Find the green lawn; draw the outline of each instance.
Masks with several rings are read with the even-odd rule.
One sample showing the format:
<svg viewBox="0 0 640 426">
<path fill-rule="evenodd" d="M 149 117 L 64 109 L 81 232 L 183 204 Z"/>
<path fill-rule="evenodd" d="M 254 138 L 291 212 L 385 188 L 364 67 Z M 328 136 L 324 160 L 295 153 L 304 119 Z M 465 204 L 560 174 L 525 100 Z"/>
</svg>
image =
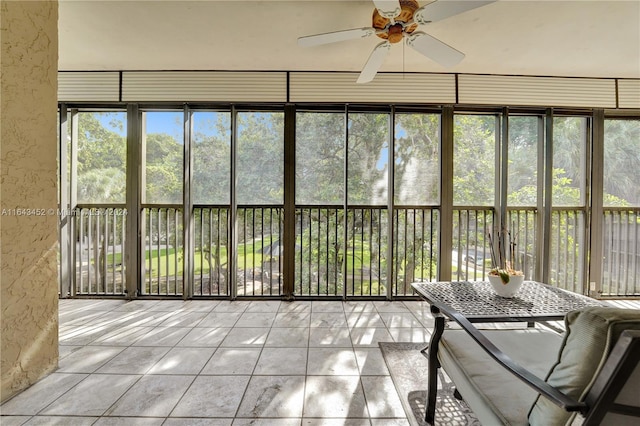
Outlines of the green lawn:
<svg viewBox="0 0 640 426">
<path fill-rule="evenodd" d="M 368 242 L 356 241 L 354 245 L 347 249 L 346 258 L 346 265 L 348 280 L 355 276 L 357 286 L 365 294 L 369 293 L 369 285 L 373 286 L 372 293 L 377 294 L 379 286 L 383 288 L 376 277 L 371 277 L 371 285 L 368 276 L 361 279 L 359 272 L 364 269 L 368 271 L 371 260 L 371 254 Z M 179 275 L 183 275 L 183 255 L 180 250 L 176 253 L 175 248 L 163 248 L 145 251 L 145 266 L 153 278 Z M 238 245 L 238 254 L 237 265 L 239 269 L 248 269 L 261 268 L 264 262 L 268 262 L 271 256 L 263 254 L 264 249 L 275 241 L 275 237 L 268 237 L 261 241 L 260 240 Z M 194 271 L 196 275 L 209 274 L 209 253 L 196 250 L 194 254 Z M 220 266 L 226 268 L 228 264 L 228 251 L 226 246 L 221 246 L 220 251 Z M 428 276 L 428 264 L 423 267 L 416 265 L 414 271 L 414 277 Z M 315 247 L 311 252 L 311 256 L 315 259 L 320 255 L 320 251 Z M 308 248 L 301 249 L 306 263 L 309 254 Z M 215 268 L 216 256 L 211 254 L 211 267 Z M 113 258 L 116 262 L 121 261 L 121 254 L 116 254 Z M 386 268 L 386 261 L 382 260 L 380 264 L 382 269 Z M 112 262 L 112 255 L 107 255 L 107 261 Z M 403 266 L 399 270 L 400 275 L 404 275 Z M 321 254 L 326 257 L 326 251 Z M 317 264 L 312 261 L 311 265 Z"/>
</svg>

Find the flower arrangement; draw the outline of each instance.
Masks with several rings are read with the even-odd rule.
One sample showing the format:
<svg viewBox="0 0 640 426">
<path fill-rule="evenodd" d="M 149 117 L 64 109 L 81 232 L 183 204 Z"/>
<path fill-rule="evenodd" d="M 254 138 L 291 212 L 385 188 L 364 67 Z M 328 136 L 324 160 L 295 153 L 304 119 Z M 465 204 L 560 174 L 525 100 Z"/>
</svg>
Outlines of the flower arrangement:
<svg viewBox="0 0 640 426">
<path fill-rule="evenodd" d="M 491 252 L 492 268 L 489 272 L 489 275 L 500 276 L 502 283 L 505 284 L 509 283 L 511 276 L 523 276 L 523 272 L 517 269 L 516 260 L 516 244 L 517 236 L 512 236 L 510 231 L 504 228 L 502 231 L 497 233 L 497 244 L 498 252 L 496 256 L 496 245 L 493 240 L 491 233 L 487 234 Z M 508 248 L 508 256 L 505 250 Z"/>
</svg>

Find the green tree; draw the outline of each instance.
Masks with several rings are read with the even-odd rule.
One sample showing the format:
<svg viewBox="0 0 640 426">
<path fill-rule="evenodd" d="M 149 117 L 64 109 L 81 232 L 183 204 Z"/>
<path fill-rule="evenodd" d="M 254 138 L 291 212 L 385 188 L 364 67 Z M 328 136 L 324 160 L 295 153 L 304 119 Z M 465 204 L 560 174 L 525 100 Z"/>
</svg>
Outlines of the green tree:
<svg viewBox="0 0 640 426">
<path fill-rule="evenodd" d="M 283 203 L 284 183 L 284 114 L 267 112 L 240 112 L 237 117 L 238 128 L 237 169 L 238 180 L 237 191 L 239 204 L 279 204 Z"/>
<path fill-rule="evenodd" d="M 344 194 L 345 118 L 344 113 L 333 113 L 303 112 L 296 115 L 296 203 L 301 204 L 342 204 L 344 200 Z"/>
<path fill-rule="evenodd" d="M 508 184 L 507 193 L 511 194 L 525 187 L 533 188 L 534 193 L 537 186 L 538 172 L 538 164 L 537 160 L 538 156 L 539 134 L 539 117 L 535 116 L 509 116 L 508 170 Z M 508 205 L 512 207 L 515 206 L 536 206 L 536 202 L 535 198 L 527 200 L 532 204 L 518 204 L 518 201 L 509 195 Z"/>
<path fill-rule="evenodd" d="M 495 116 L 461 115 L 456 115 L 454 123 L 454 172 L 453 183 L 454 205 L 467 206 L 490 206 L 494 204 L 495 196 L 494 188 L 495 178 L 495 126 L 496 120 Z"/>
<path fill-rule="evenodd" d="M 108 113 L 82 112 L 77 114 L 78 125 L 77 156 L 78 195 L 77 199 L 79 203 L 124 203 L 126 188 L 126 139 L 123 134 L 126 121 L 126 113 Z"/>
<path fill-rule="evenodd" d="M 388 172 L 389 166 L 387 158 L 389 147 L 389 115 L 376 113 L 350 113 L 349 118 L 348 151 L 348 203 L 356 205 L 361 204 L 368 204 L 385 205 L 387 201 L 388 185 Z"/>
<path fill-rule="evenodd" d="M 90 170 L 82 174 L 78 184 L 78 200 L 91 202 L 110 203 L 122 203 L 125 189 L 123 183 L 126 182 L 126 177 L 123 171 L 117 168 L 103 168 Z"/>
<path fill-rule="evenodd" d="M 554 170 L 562 169 L 564 177 L 569 179 L 563 182 L 576 190 L 573 194 L 579 197 L 570 197 L 568 193 L 566 198 L 560 197 L 561 192 L 554 191 L 553 206 L 581 206 L 585 204 L 586 186 L 586 177 L 587 119 L 583 117 L 553 117 L 553 166 Z M 554 193 L 558 192 L 558 198 Z"/>
<path fill-rule="evenodd" d="M 231 145 L 230 112 L 197 112 L 193 114 L 194 124 L 193 151 L 194 166 L 193 175 L 193 190 L 194 204 L 228 204 L 230 200 L 230 178 Z"/>
<path fill-rule="evenodd" d="M 146 135 L 145 180 L 146 178 L 145 199 L 145 203 L 166 204 L 182 204 L 183 170 L 183 145 L 177 142 L 174 137 L 165 133 L 152 133 Z"/>
<path fill-rule="evenodd" d="M 440 114 L 435 114 L 396 114 L 395 132 L 396 136 L 394 159 L 394 195 L 396 204 L 415 205 L 435 205 L 439 204 L 440 184 Z"/>
<path fill-rule="evenodd" d="M 640 206 L 640 179 L 637 171 L 640 170 L 640 120 L 618 120 L 605 120 L 604 178 L 604 192 L 617 198 L 605 198 L 605 206 L 619 205 L 614 199 L 622 199 L 626 201 L 627 205 Z"/>
</svg>

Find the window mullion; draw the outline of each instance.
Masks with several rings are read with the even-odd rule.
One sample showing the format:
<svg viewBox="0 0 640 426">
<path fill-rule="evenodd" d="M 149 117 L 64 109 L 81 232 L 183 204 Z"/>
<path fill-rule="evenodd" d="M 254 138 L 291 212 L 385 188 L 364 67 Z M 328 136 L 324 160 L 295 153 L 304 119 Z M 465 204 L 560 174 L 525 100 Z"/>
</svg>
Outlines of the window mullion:
<svg viewBox="0 0 640 426">
<path fill-rule="evenodd" d="M 554 116 L 553 109 L 549 108 L 546 112 L 545 121 L 545 144 L 543 169 L 544 173 L 544 191 L 542 215 L 542 239 L 540 240 L 542 253 L 541 257 L 542 267 L 542 282 L 550 283 L 551 255 L 551 241 L 552 219 L 552 198 L 553 176 L 553 126 Z"/>
<path fill-rule="evenodd" d="M 183 122 L 184 130 L 183 138 L 184 142 L 184 151 L 183 160 L 184 164 L 183 177 L 183 242 L 184 246 L 183 271 L 183 297 L 185 300 L 193 296 L 194 258 L 194 252 L 195 248 L 194 239 L 193 201 L 192 178 L 192 173 L 194 161 L 192 155 L 192 112 L 188 105 L 185 105 Z"/>
<path fill-rule="evenodd" d="M 230 170 L 231 174 L 230 191 L 230 210 L 228 226 L 229 238 L 228 260 L 229 282 L 228 294 L 233 301 L 237 296 L 237 271 L 236 273 L 238 255 L 237 232 L 237 113 L 235 105 L 231 105 L 230 116 L 230 121 L 231 129 L 230 135 L 231 139 L 230 143 L 231 147 Z"/>
<path fill-rule="evenodd" d="M 508 184 L 508 171 L 509 131 L 509 110 L 506 106 L 502 112 L 502 116 L 499 122 L 501 123 L 501 129 L 497 129 L 496 136 L 499 154 L 497 160 L 499 173 L 495 174 L 498 184 L 496 188 L 496 193 L 499 204 L 498 216 L 498 222 L 499 230 L 505 229 L 509 229 L 507 210 L 508 196 L 507 192 Z M 500 235 L 505 236 L 502 232 Z M 505 244 L 504 240 L 502 243 Z"/>
<path fill-rule="evenodd" d="M 293 300 L 295 288 L 295 266 L 296 244 L 295 225 L 296 221 L 295 206 L 295 188 L 296 184 L 295 180 L 296 152 L 296 109 L 294 105 L 286 105 L 284 118 L 285 122 L 284 137 L 284 218 L 283 241 L 283 274 L 284 278 L 283 287 L 283 297 L 287 300 Z"/>
<path fill-rule="evenodd" d="M 142 221 L 141 197 L 144 188 L 143 181 L 143 145 L 141 139 L 141 115 L 137 104 L 128 104 L 127 109 L 127 133 L 126 186 L 127 226 L 125 251 L 126 255 L 126 283 L 127 299 L 133 299 L 137 296 L 143 281 L 142 271 L 143 267 L 142 243 L 139 238 Z"/>
<path fill-rule="evenodd" d="M 438 279 L 442 281 L 451 281 L 452 267 L 453 225 L 453 181 L 454 141 L 454 121 L 453 106 L 443 106 L 441 125 L 441 164 L 442 170 L 440 180 L 441 187 L 440 214 L 439 250 L 438 265 Z"/>
<path fill-rule="evenodd" d="M 394 222 L 395 212 L 395 187 L 394 183 L 395 177 L 395 160 L 394 156 L 395 150 L 395 106 L 392 105 L 389 120 L 389 148 L 387 153 L 388 175 L 388 180 L 387 219 L 387 251 L 386 255 L 389 260 L 387 263 L 387 281 L 386 286 L 387 290 L 386 295 L 387 300 L 391 300 L 395 296 L 393 284 L 394 271 L 393 264 L 394 254 L 393 250 L 395 238 Z"/>
<path fill-rule="evenodd" d="M 604 213 L 603 208 L 604 186 L 604 111 L 600 109 L 594 111 L 592 125 L 592 150 L 591 158 L 590 207 L 589 222 L 586 228 L 590 230 L 589 241 L 589 270 L 587 283 L 589 282 L 588 294 L 593 297 L 601 296 L 602 290 L 602 277 L 603 241 L 602 237 L 603 233 L 603 223 Z"/>
</svg>

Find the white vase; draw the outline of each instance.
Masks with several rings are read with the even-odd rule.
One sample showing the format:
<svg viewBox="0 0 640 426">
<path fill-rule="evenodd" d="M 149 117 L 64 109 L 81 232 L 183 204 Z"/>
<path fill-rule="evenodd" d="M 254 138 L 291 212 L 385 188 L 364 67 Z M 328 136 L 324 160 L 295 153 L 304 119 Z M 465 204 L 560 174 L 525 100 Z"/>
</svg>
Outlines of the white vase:
<svg viewBox="0 0 640 426">
<path fill-rule="evenodd" d="M 503 283 L 501 277 L 498 275 L 488 275 L 488 279 L 497 295 L 506 298 L 511 298 L 515 295 L 522 284 L 524 280 L 524 275 L 511 275 L 508 283 Z"/>
</svg>

